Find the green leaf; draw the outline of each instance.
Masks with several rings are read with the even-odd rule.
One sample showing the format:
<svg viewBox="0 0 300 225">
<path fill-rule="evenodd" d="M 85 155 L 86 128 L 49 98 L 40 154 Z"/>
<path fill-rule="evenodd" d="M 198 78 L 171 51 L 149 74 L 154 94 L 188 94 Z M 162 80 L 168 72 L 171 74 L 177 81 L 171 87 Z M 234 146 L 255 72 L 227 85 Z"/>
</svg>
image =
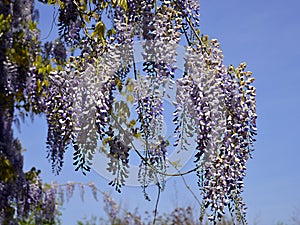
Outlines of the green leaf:
<svg viewBox="0 0 300 225">
<path fill-rule="evenodd" d="M 116 30 L 114 29 L 109 29 L 107 32 L 107 36 L 111 36 L 116 34 Z"/>
<path fill-rule="evenodd" d="M 119 0 L 118 2 L 120 7 L 122 7 L 126 12 L 128 9 L 127 0 Z"/>
<path fill-rule="evenodd" d="M 127 0 L 112 0 L 112 3 L 113 7 L 119 6 L 125 10 L 126 12 L 128 9 L 128 7 Z"/>
<path fill-rule="evenodd" d="M 0 180 L 6 182 L 10 181 L 11 179 L 15 179 L 16 177 L 15 171 L 12 165 L 9 160 L 6 157 L 2 156 L 0 158 Z"/>
<path fill-rule="evenodd" d="M 57 0 L 48 0 L 48 4 L 51 5 L 52 4 L 56 4 L 57 2 Z"/>
<path fill-rule="evenodd" d="M 96 25 L 95 29 L 91 36 L 94 37 L 98 36 L 101 39 L 99 40 L 104 40 L 105 28 L 106 30 L 105 24 L 101 21 L 99 21 Z"/>
</svg>

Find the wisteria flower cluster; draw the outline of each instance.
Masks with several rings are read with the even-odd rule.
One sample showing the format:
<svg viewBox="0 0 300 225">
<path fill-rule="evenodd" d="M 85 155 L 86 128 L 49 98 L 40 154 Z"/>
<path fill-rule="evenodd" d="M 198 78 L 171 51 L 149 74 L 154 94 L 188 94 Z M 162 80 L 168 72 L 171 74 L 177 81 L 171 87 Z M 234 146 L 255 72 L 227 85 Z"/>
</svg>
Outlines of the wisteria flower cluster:
<svg viewBox="0 0 300 225">
<path fill-rule="evenodd" d="M 108 59 L 95 61 L 91 64 L 87 58 L 84 62 L 78 61 L 72 57 L 72 62 L 62 71 L 54 72 L 50 74 L 50 84 L 48 93 L 47 108 L 47 118 L 49 126 L 47 142 L 49 150 L 49 158 L 53 163 L 53 169 L 57 171 L 61 170 L 63 155 L 69 144 L 72 143 L 74 150 L 74 163 L 76 170 L 80 169 L 84 172 L 90 170 L 91 161 L 96 150 L 97 146 L 98 135 L 103 136 L 105 128 L 109 121 L 108 112 L 111 107 L 112 101 L 110 93 L 114 88 L 113 66 L 115 55 L 107 55 Z M 83 53 L 86 55 L 89 53 Z"/>
<path fill-rule="evenodd" d="M 242 191 L 247 159 L 251 156 L 252 146 L 254 141 L 253 136 L 256 132 L 255 95 L 255 88 L 251 85 L 254 80 L 251 76 L 251 73 L 245 71 L 246 63 L 242 63 L 237 69 L 231 66 L 227 69 L 222 62 L 223 57 L 219 44 L 216 40 L 212 40 L 203 45 L 188 49 L 186 65 L 186 76 L 179 80 L 175 115 L 177 116 L 175 122 L 178 123 L 178 115 L 186 114 L 191 120 L 191 125 L 196 126 L 197 138 L 197 152 L 195 161 L 199 167 L 196 174 L 200 177 L 198 183 L 203 194 L 203 203 L 204 207 L 210 207 L 212 213 L 209 219 L 215 221 L 225 213 L 225 207 L 228 206 L 230 210 L 234 211 L 235 207 L 241 209 L 237 215 L 240 221 L 245 221 L 245 206 L 240 195 Z M 177 133 L 181 134 L 182 129 L 177 129 Z"/>
<path fill-rule="evenodd" d="M 0 1 L 0 40 L 1 44 L 0 55 L 0 164 L 1 168 L 0 177 L 0 224 L 28 224 L 29 222 L 37 224 L 52 224 L 55 222 L 56 210 L 56 197 L 51 187 L 43 185 L 39 176 L 39 172 L 34 168 L 27 172 L 23 172 L 23 158 L 22 154 L 23 150 L 19 140 L 13 137 L 13 121 L 18 125 L 19 118 L 23 119 L 29 113 L 40 113 L 45 111 L 45 100 L 43 91 L 47 85 L 45 77 L 47 70 L 47 65 L 49 70 L 51 66 L 48 62 L 43 61 L 39 32 L 37 28 L 37 15 L 34 9 L 34 2 L 29 0 L 20 1 Z"/>
<path fill-rule="evenodd" d="M 47 44 L 43 58 L 37 56 L 31 63 L 30 70 L 23 70 L 32 75 L 27 89 L 16 81 L 16 73 L 21 73 L 22 60 L 18 62 L 11 56 L 3 68 L 10 74 L 6 82 L 6 95 L 21 96 L 19 102 L 30 100 L 39 112 L 43 111 L 47 114 L 48 130 L 47 142 L 49 159 L 52 163 L 54 171 L 59 172 L 63 165 L 64 154 L 69 145 L 73 145 L 75 170 L 81 170 L 84 174 L 91 169 L 93 158 L 97 150 L 101 150 L 111 159 L 107 168 L 116 178 L 109 183 L 120 192 L 128 177 L 129 155 L 135 152 L 140 158 L 140 181 L 144 191 L 149 184 L 154 181 L 158 187 L 163 187 L 164 179 L 157 178 L 171 175 L 166 173 L 168 152 L 171 148 L 169 140 L 162 131 L 164 116 L 164 99 L 167 87 L 176 84 L 173 116 L 175 141 L 173 145 L 182 150 L 195 152 L 195 167 L 192 171 L 196 171 L 203 202 L 203 209 L 209 212 L 208 218 L 215 221 L 223 215 L 227 207 L 231 213 L 235 213 L 239 223 L 246 223 L 245 212 L 246 208 L 241 196 L 247 161 L 251 156 L 256 133 L 256 98 L 253 75 L 246 70 L 246 64 L 242 63 L 235 68 L 232 64 L 228 67 L 223 64 L 223 55 L 219 42 L 201 34 L 199 28 L 199 1 L 164 0 L 160 1 L 149 0 L 105 1 L 82 1 L 59 0 L 46 2 L 59 6 L 59 29 L 60 38 L 55 47 Z M 186 44 L 183 71 L 179 71 L 176 66 L 177 48 L 180 43 Z M 135 41 L 142 41 L 142 66 L 137 64 L 134 46 Z M 78 55 L 65 60 L 67 55 L 62 40 L 66 41 L 72 53 Z M 55 191 L 49 190 L 43 198 L 51 199 Z M 193 140 L 197 143 L 195 149 L 190 149 L 189 140 Z M 34 202 L 38 195 L 32 195 L 30 202 Z M 137 140 L 141 142 L 141 147 L 133 143 Z M 122 96 L 127 100 L 120 100 L 116 96 Z M 29 187 L 33 191 L 36 183 Z M 54 70 L 52 64 L 58 65 Z M 108 19 L 111 23 L 103 23 Z M 26 48 L 32 51 L 36 48 Z M 131 111 L 132 104 L 135 110 Z"/>
<path fill-rule="evenodd" d="M 161 132 L 162 122 L 164 118 L 163 99 L 167 84 L 176 83 L 176 98 L 174 104 L 175 141 L 174 145 L 188 151 L 195 151 L 195 164 L 199 187 L 203 197 L 203 207 L 210 210 L 209 220 L 215 221 L 223 215 L 227 206 L 231 212 L 236 212 L 239 221 L 245 221 L 245 206 L 241 196 L 247 160 L 251 157 L 256 129 L 255 88 L 251 85 L 254 80 L 243 63 L 236 68 L 232 66 L 226 67 L 223 63 L 223 55 L 218 41 L 199 34 L 199 1 L 165 1 L 157 2 L 149 0 L 145 1 L 131 1 L 115 3 L 108 11 L 108 16 L 112 21 L 112 28 L 107 31 L 107 38 L 104 34 L 106 28 L 102 22 L 98 22 L 93 33 L 81 42 L 81 56 L 71 60 L 65 69 L 51 73 L 47 106 L 49 130 L 48 141 L 50 159 L 55 162 L 55 159 L 63 160 L 63 153 L 70 142 L 74 146 L 74 165 L 83 171 L 90 171 L 93 156 L 97 148 L 97 140 L 102 141 L 102 150 L 108 148 L 111 159 L 107 169 L 117 176 L 110 184 L 116 187 L 117 192 L 126 182 L 130 149 L 134 150 L 141 157 L 140 174 L 141 185 L 145 188 L 149 185 L 149 180 L 155 180 L 159 183 L 157 177 L 165 174 L 169 141 Z M 185 39 L 187 43 L 183 75 L 178 78 L 176 67 L 177 46 Z M 143 44 L 143 65 L 141 70 L 136 64 L 134 53 L 134 40 L 141 40 Z M 134 119 L 126 102 L 115 99 L 117 93 L 126 96 L 127 101 L 135 106 L 136 112 Z M 143 149 L 137 149 L 133 142 L 136 138 L 143 141 Z M 196 149 L 190 149 L 187 139 L 195 137 Z M 85 14 L 78 13 L 85 19 Z"/>
<path fill-rule="evenodd" d="M 0 222 L 4 224 L 9 220 L 11 224 L 27 223 L 25 221 L 33 220 L 37 223 L 45 223 L 54 224 L 57 213 L 57 206 L 58 204 L 56 200 L 57 197 L 56 188 L 48 185 L 43 185 L 39 176 L 39 172 L 33 168 L 28 172 L 24 174 L 20 173 L 18 177 L 15 182 L 11 180 L 4 182 L 0 181 L 0 204 L 2 207 L 0 210 Z M 9 211 L 15 213 L 12 215 L 10 215 Z"/>
</svg>

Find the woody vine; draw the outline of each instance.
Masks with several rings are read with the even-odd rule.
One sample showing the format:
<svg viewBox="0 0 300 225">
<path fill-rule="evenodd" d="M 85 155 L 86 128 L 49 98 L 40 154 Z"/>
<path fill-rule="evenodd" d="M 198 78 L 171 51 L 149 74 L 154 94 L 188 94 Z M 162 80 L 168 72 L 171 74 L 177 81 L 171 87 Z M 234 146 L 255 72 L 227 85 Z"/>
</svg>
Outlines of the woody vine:
<svg viewBox="0 0 300 225">
<path fill-rule="evenodd" d="M 29 114 L 46 113 L 48 125 L 47 145 L 49 158 L 54 173 L 59 173 L 63 165 L 65 151 L 73 151 L 75 168 L 85 174 L 91 170 L 93 158 L 97 150 L 103 151 L 111 158 L 107 168 L 115 177 L 110 183 L 119 193 L 128 176 L 129 160 L 130 153 L 140 156 L 139 179 L 147 199 L 146 189 L 154 179 L 160 191 L 164 186 L 166 176 L 183 176 L 189 173 L 197 173 L 199 190 L 202 197 L 202 210 L 206 212 L 207 218 L 214 223 L 224 215 L 227 208 L 239 223 L 246 224 L 246 206 L 242 199 L 243 185 L 247 161 L 251 156 L 256 133 L 256 89 L 252 84 L 254 80 L 252 73 L 246 70 L 246 63 L 242 63 L 236 67 L 223 65 L 223 54 L 218 41 L 200 33 L 199 22 L 199 2 L 193 0 L 155 1 L 117 0 L 109 1 L 87 0 L 46 0 L 41 2 L 58 7 L 58 21 L 59 39 L 53 42 L 47 42 L 42 46 L 36 25 L 31 1 L 24 2 L 30 6 L 26 16 L 16 14 L 14 2 L 0 3 L 9 9 L 6 13 L 1 11 L 0 38 L 11 41 L 2 42 L 1 63 L 5 75 L 1 81 L 1 97 L 5 100 L 1 105 L 1 110 L 13 110 L 9 116 L 11 123 L 14 114 L 20 117 Z M 182 151 L 194 151 L 194 168 L 174 174 L 168 174 L 168 152 L 175 146 Z M 176 86 L 173 117 L 175 141 L 163 135 L 162 128 L 164 113 L 164 95 L 167 89 Z M 142 41 L 144 50 L 142 67 L 135 64 L 134 46 L 136 41 Z M 180 72 L 176 67 L 177 45 L 185 45 L 184 70 Z M 9 150 L 6 145 L 1 152 L 8 168 L 13 167 L 8 155 Z M 196 149 L 190 149 L 188 140 L 191 136 L 196 144 Z M 116 95 L 125 95 L 126 101 L 116 102 Z M 134 145 L 134 140 L 140 140 L 143 144 L 141 149 Z M 128 103 L 135 105 L 135 114 L 130 113 Z M 1 184 L 3 189 L 8 181 L 1 178 Z M 16 26 L 17 15 L 23 22 Z"/>
</svg>

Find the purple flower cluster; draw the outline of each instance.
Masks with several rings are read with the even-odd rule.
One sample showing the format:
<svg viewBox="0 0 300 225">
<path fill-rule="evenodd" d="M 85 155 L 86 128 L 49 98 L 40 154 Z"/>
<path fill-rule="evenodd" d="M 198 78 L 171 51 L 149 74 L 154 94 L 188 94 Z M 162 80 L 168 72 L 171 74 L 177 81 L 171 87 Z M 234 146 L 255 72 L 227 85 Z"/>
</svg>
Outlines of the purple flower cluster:
<svg viewBox="0 0 300 225">
<path fill-rule="evenodd" d="M 145 66 L 144 70 L 151 76 L 157 77 L 165 82 L 170 78 L 174 77 L 175 70 L 176 68 L 175 63 L 177 54 L 176 49 L 179 43 L 181 34 L 182 22 L 181 13 L 175 11 L 171 8 L 166 7 L 166 5 L 161 6 L 163 7 L 158 8 L 156 14 L 151 16 L 152 22 L 149 22 L 152 27 L 151 33 L 152 37 L 151 39 L 147 39 L 143 44 L 144 51 L 143 56 L 145 62 L 144 65 Z"/>
<path fill-rule="evenodd" d="M 118 216 L 120 209 L 120 208 L 116 202 L 114 201 L 112 197 L 105 193 L 104 196 L 104 202 L 105 204 L 104 209 L 109 216 L 112 221 L 114 221 L 114 219 Z"/>
<path fill-rule="evenodd" d="M 110 51 L 106 52 L 100 58 L 93 58 L 88 55 L 89 47 L 87 42 L 83 55 L 87 58 L 84 60 L 71 58 L 71 62 L 67 65 L 64 71 L 59 71 L 53 72 L 50 76 L 50 81 L 47 104 L 48 137 L 47 142 L 49 153 L 48 157 L 52 162 L 53 166 L 53 170 L 59 172 L 62 166 L 64 153 L 69 144 L 72 143 L 74 150 L 74 164 L 77 170 L 81 169 L 83 173 L 90 170 L 91 162 L 97 146 L 98 134 L 101 140 L 104 136 L 106 127 L 110 120 L 109 116 L 112 102 L 112 92 L 115 88 L 114 73 L 117 69 L 120 62 L 120 52 L 117 47 L 111 45 L 107 47 Z"/>
<path fill-rule="evenodd" d="M 100 139 L 103 139 L 106 134 L 106 129 L 108 125 L 110 120 L 110 116 L 109 113 L 111 109 L 113 101 L 112 90 L 114 89 L 113 85 L 114 86 L 113 82 L 109 81 L 107 83 L 102 84 L 102 89 L 96 102 L 96 111 L 95 113 L 97 130 L 99 135 L 100 135 Z"/>
<path fill-rule="evenodd" d="M 54 221 L 56 213 L 57 213 L 57 208 L 56 197 L 57 191 L 55 186 L 51 186 L 47 188 L 44 188 L 44 192 L 43 207 L 43 218 L 49 221 Z"/>
<path fill-rule="evenodd" d="M 133 140 L 142 136 L 144 160 L 141 164 L 140 177 L 144 190 L 151 180 L 157 179 L 157 173 L 149 165 L 156 167 L 159 171 L 164 171 L 166 167 L 167 147 L 168 143 L 162 133 L 163 113 L 163 97 L 167 84 L 174 83 L 176 65 L 176 51 L 183 35 L 187 42 L 183 77 L 176 80 L 177 87 L 174 117 L 176 141 L 174 145 L 179 145 L 183 149 L 188 150 L 188 139 L 195 135 L 196 149 L 195 158 L 199 186 L 203 196 L 203 206 L 211 212 L 209 219 L 215 220 L 223 215 L 227 206 L 231 212 L 235 212 L 240 223 L 245 221 L 245 205 L 242 200 L 243 183 L 247 161 L 251 156 L 256 128 L 256 113 L 255 88 L 251 85 L 254 80 L 246 70 L 244 62 L 236 68 L 232 66 L 227 68 L 223 63 L 223 54 L 216 39 L 209 40 L 206 36 L 199 37 L 198 29 L 199 19 L 199 2 L 194 0 L 182 1 L 160 1 L 146 0 L 142 1 L 128 0 L 127 5 L 130 9 L 126 9 L 117 3 L 110 9 L 113 29 L 107 39 L 102 42 L 96 39 L 82 41 L 81 56 L 76 59 L 72 58 L 70 64 L 62 71 L 52 73 L 47 104 L 47 116 L 49 127 L 48 138 L 49 156 L 52 161 L 59 159 L 57 165 L 60 169 L 64 151 L 71 141 L 74 148 L 74 165 L 79 169 L 89 171 L 99 136 L 104 146 L 109 147 L 111 159 L 107 169 L 118 177 L 110 183 L 118 192 L 127 179 L 129 151 Z M 69 0 L 61 13 L 61 21 L 67 20 L 66 27 L 73 27 L 69 32 L 71 36 L 76 34 L 78 25 L 74 26 L 78 18 L 78 11 L 73 15 L 67 15 L 68 8 L 75 5 Z M 139 70 L 134 58 L 133 45 L 134 40 L 143 40 L 143 71 Z M 136 105 L 137 119 L 130 120 L 130 110 L 127 103 L 115 101 L 116 89 Z M 134 81 L 124 84 L 126 76 L 133 67 Z M 125 68 L 126 72 L 119 78 L 116 72 Z"/>
<path fill-rule="evenodd" d="M 149 154 L 150 156 L 150 160 L 149 160 L 151 164 L 165 165 L 166 160 L 167 156 L 167 146 L 170 144 L 166 141 L 165 141 L 163 137 L 159 136 L 159 141 L 153 145 L 150 146 Z"/>
<path fill-rule="evenodd" d="M 178 11 L 182 13 L 186 20 L 186 18 L 188 18 L 193 21 L 191 21 L 191 22 L 194 27 L 198 27 L 199 26 L 200 12 L 200 5 L 198 0 L 177 0 L 175 1 L 174 1 L 176 5 L 176 8 L 178 8 Z M 183 25 L 188 26 L 187 21 L 185 21 Z"/>
<path fill-rule="evenodd" d="M 193 121 L 197 134 L 197 145 L 196 162 L 199 167 L 197 174 L 200 178 L 198 183 L 203 194 L 203 200 L 205 208 L 210 208 L 212 215 L 208 218 L 214 221 L 225 213 L 225 207 L 229 207 L 230 211 L 235 212 L 239 221 L 246 221 L 245 216 L 245 205 L 242 200 L 241 194 L 243 190 L 243 180 L 245 175 L 246 163 L 251 154 L 253 143 L 256 130 L 255 119 L 256 119 L 255 88 L 250 85 L 254 80 L 251 76 L 251 72 L 245 72 L 245 64 L 243 63 L 236 69 L 231 66 L 227 69 L 222 62 L 223 56 L 219 44 L 216 40 L 211 40 L 204 46 L 189 47 L 186 58 L 186 76 L 178 80 L 176 111 L 176 115 L 184 113 L 188 115 Z M 179 134 L 178 138 L 182 138 Z"/>
<path fill-rule="evenodd" d="M 14 181 L 10 180 L 10 182 L 0 183 L 0 201 L 1 205 L 0 214 L 0 223 L 7 223 L 8 218 L 12 224 L 17 224 L 26 222 L 29 218 L 37 224 L 42 223 L 53 223 L 57 214 L 56 188 L 48 185 L 43 185 L 41 180 L 39 176 L 39 172 L 32 168 L 28 173 L 22 174 L 19 173 L 18 178 Z M 16 213 L 13 215 L 7 215 L 7 210 L 11 210 Z"/>
<path fill-rule="evenodd" d="M 80 19 L 79 12 L 76 5 L 73 1 L 69 0 L 65 0 L 64 3 L 64 7 L 59 8 L 59 16 L 58 20 L 59 30 L 59 35 L 65 39 L 66 43 L 74 44 L 78 44 L 78 43 L 80 39 L 80 32 L 82 27 L 82 23 Z"/>
<path fill-rule="evenodd" d="M 138 120 L 141 124 L 140 131 L 148 138 L 152 138 L 155 136 L 155 132 L 157 128 L 161 127 L 161 125 L 158 120 L 162 117 L 162 102 L 157 96 L 149 95 L 150 96 L 146 96 L 139 99 L 137 108 L 137 112 L 139 116 Z"/>
<path fill-rule="evenodd" d="M 63 157 L 66 149 L 71 140 L 71 132 L 73 127 L 72 118 L 73 109 L 72 108 L 72 94 L 74 91 L 70 82 L 72 78 L 72 69 L 68 66 L 64 71 L 60 71 L 54 72 L 50 75 L 50 83 L 47 102 L 46 103 L 47 111 L 48 133 L 47 138 L 48 158 L 52 163 L 52 170 L 58 173 L 61 169 L 63 164 Z"/>
<path fill-rule="evenodd" d="M 41 198 L 43 193 L 41 179 L 38 177 L 36 177 L 32 182 L 28 184 L 28 195 L 27 202 L 35 206 L 37 205 Z"/>
</svg>

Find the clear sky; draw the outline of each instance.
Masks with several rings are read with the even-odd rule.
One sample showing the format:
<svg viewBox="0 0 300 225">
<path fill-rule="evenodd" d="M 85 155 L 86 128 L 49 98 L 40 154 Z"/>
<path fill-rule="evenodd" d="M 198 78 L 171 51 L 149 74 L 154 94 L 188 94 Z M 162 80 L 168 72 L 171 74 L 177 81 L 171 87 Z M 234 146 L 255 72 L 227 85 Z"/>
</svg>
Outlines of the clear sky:
<svg viewBox="0 0 300 225">
<path fill-rule="evenodd" d="M 297 208 L 300 215 L 300 162 L 299 140 L 300 128 L 300 74 L 299 70 L 300 58 L 300 1 L 296 0 L 267 0 L 263 1 L 255 0 L 250 1 L 232 0 L 201 0 L 201 32 L 219 40 L 225 56 L 225 64 L 232 64 L 237 65 L 244 60 L 256 78 L 255 84 L 257 91 L 258 136 L 253 159 L 249 161 L 245 183 L 244 197 L 248 207 L 248 218 L 250 224 L 269 225 L 282 221 L 291 224 L 290 218 Z M 124 188 L 121 195 L 115 193 L 106 180 L 94 172 L 85 177 L 81 174 L 73 171 L 71 150 L 66 156 L 67 160 L 60 176 L 51 175 L 51 167 L 46 158 L 46 151 L 45 142 L 47 133 L 45 117 L 36 118 L 33 124 L 28 120 L 21 128 L 21 133 L 15 132 L 20 138 L 26 151 L 25 156 L 25 169 L 30 169 L 32 165 L 41 169 L 43 180 L 47 182 L 53 180 L 64 183 L 70 180 L 87 182 L 92 180 L 103 191 L 111 192 L 117 201 L 121 201 L 123 207 L 133 209 L 137 206 L 141 212 L 153 209 L 155 202 L 155 189 L 150 193 L 153 200 L 149 203 L 144 200 L 141 188 L 137 187 Z M 63 224 L 75 224 L 76 220 L 82 219 L 86 215 L 103 215 L 102 201 L 101 196 L 99 203 L 93 200 L 89 190 L 87 190 L 86 199 L 83 204 L 76 193 L 70 202 L 64 205 L 63 216 Z M 181 179 L 169 179 L 160 201 L 159 211 L 170 211 L 176 206 L 184 206 L 191 204 L 196 206 L 192 196 L 183 188 Z M 43 38 L 50 29 L 52 10 L 41 10 L 40 20 Z M 188 175 L 186 180 L 197 190 L 194 185 L 196 176 Z"/>
</svg>

